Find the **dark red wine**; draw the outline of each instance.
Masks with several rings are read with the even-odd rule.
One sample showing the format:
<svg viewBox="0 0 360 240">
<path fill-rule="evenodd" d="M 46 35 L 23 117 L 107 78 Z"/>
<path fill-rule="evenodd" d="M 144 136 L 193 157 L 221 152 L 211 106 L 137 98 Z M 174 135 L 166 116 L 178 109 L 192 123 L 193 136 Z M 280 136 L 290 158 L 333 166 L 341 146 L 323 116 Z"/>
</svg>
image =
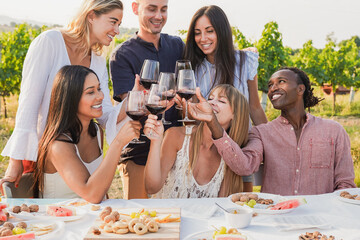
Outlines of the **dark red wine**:
<svg viewBox="0 0 360 240">
<path fill-rule="evenodd" d="M 139 120 L 146 115 L 146 112 L 144 111 L 126 111 L 126 114 L 133 120 L 137 121 Z"/>
<path fill-rule="evenodd" d="M 175 94 L 164 94 L 164 97 L 165 95 L 168 101 L 172 100 L 175 96 Z"/>
<path fill-rule="evenodd" d="M 194 94 L 195 96 L 195 91 L 185 90 L 180 90 L 176 93 L 182 98 L 186 98 L 184 99 L 189 100 Z"/>
<path fill-rule="evenodd" d="M 146 104 L 146 108 L 150 111 L 151 114 L 156 115 L 163 112 L 166 108 L 166 106 L 161 106 L 154 104 Z"/>
<path fill-rule="evenodd" d="M 149 90 L 151 88 L 151 84 L 157 84 L 157 80 L 149 79 L 145 79 L 141 78 L 140 81 L 140 82 L 144 87 L 145 89 Z"/>
</svg>

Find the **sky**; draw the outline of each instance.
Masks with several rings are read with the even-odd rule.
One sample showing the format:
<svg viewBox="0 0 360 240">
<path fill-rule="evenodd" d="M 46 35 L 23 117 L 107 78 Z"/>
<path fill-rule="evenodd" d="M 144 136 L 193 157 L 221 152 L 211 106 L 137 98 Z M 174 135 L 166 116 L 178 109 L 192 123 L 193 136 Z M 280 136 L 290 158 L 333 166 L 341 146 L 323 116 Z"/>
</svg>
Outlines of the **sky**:
<svg viewBox="0 0 360 240">
<path fill-rule="evenodd" d="M 276 21 L 279 26 L 279 30 L 283 35 L 283 45 L 295 48 L 301 48 L 304 43 L 309 40 L 313 40 L 313 45 L 318 48 L 323 48 L 326 43 L 326 36 L 334 31 L 334 36 L 337 41 L 348 39 L 352 36 L 356 35 L 360 35 L 360 0 L 303 0 L 169 0 L 168 20 L 162 31 L 171 34 L 176 35 L 178 30 L 187 30 L 191 19 L 194 13 L 202 6 L 214 4 L 220 6 L 228 16 L 231 25 L 239 28 L 247 38 L 253 41 L 259 39 L 266 23 L 270 21 Z M 57 24 L 66 25 L 75 13 L 83 0 L 0 0 L 0 15 L 5 15 L 13 18 L 34 20 L 51 24 Z M 138 27 L 138 22 L 137 17 L 132 13 L 131 6 L 132 0 L 123 0 L 124 8 L 123 27 Z"/>
</svg>

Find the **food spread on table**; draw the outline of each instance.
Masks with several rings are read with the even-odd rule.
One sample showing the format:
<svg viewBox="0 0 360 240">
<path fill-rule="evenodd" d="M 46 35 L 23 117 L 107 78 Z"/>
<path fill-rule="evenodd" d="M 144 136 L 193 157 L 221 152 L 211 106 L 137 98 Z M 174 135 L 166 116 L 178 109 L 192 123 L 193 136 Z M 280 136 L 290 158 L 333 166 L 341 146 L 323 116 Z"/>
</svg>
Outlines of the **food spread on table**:
<svg viewBox="0 0 360 240">
<path fill-rule="evenodd" d="M 234 203 L 241 206 L 246 205 L 254 209 L 258 213 L 266 213 L 270 214 L 281 213 L 285 213 L 290 211 L 307 202 L 304 198 L 288 199 L 278 195 L 262 193 L 236 193 L 229 196 L 229 199 Z"/>
<path fill-rule="evenodd" d="M 299 236 L 299 240 L 333 240 L 337 239 L 335 237 L 330 235 L 328 238 L 326 235 L 324 235 L 317 231 L 316 231 L 312 233 L 308 232 L 306 234 L 302 234 Z"/>
<path fill-rule="evenodd" d="M 5 222 L 0 228 L 0 239 L 35 239 L 36 236 L 41 236 L 47 234 L 51 232 L 56 228 L 56 224 L 54 223 L 45 223 L 47 222 L 39 223 L 31 223 L 27 224 L 26 222 L 19 222 L 16 224 L 14 224 L 10 222 Z"/>
<path fill-rule="evenodd" d="M 92 227 L 90 229 L 85 239 L 134 239 L 132 238 L 141 239 L 179 239 L 180 227 L 180 209 L 176 208 L 137 209 L 117 209 L 107 206 L 101 211 Z"/>
<path fill-rule="evenodd" d="M 351 194 L 347 191 L 343 191 L 340 193 L 340 197 L 342 197 L 348 199 L 359 200 L 360 202 L 360 194 L 355 194 L 353 195 Z"/>
<path fill-rule="evenodd" d="M 212 238 L 216 240 L 247 240 L 247 237 L 243 234 L 239 232 L 236 228 L 232 228 L 226 229 L 227 228 L 223 226 L 214 231 Z"/>
</svg>

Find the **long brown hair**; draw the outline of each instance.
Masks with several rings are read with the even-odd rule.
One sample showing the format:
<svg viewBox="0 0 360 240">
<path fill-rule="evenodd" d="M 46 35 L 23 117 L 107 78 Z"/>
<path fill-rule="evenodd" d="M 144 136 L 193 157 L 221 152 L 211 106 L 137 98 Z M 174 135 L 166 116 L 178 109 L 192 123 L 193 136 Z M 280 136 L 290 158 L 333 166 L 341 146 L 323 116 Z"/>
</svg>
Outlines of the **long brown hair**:
<svg viewBox="0 0 360 240">
<path fill-rule="evenodd" d="M 91 47 L 90 42 L 90 28 L 91 26 L 87 18 L 90 12 L 94 12 L 97 17 L 103 14 L 106 14 L 115 9 L 123 10 L 123 3 L 119 0 L 84 0 L 78 12 L 73 19 L 68 25 L 62 32 L 62 33 L 71 38 L 73 42 L 79 45 L 79 49 L 84 53 L 84 57 L 88 56 L 92 49 L 95 53 L 101 54 L 103 46 L 101 43 L 97 43 Z"/>
<path fill-rule="evenodd" d="M 55 77 L 52 89 L 49 108 L 49 111 L 44 132 L 39 142 L 38 149 L 38 155 L 34 175 L 35 184 L 34 185 L 36 194 L 36 188 L 42 193 L 44 189 L 44 177 L 45 165 L 48 153 L 52 143 L 56 140 L 64 141 L 76 144 L 79 142 L 81 132 L 83 127 L 77 115 L 78 107 L 83 91 L 85 79 L 91 72 L 97 76 L 95 72 L 87 67 L 76 65 L 69 65 L 61 68 Z M 95 124 L 92 120 L 87 131 L 92 137 L 96 137 L 97 132 Z M 64 133 L 69 134 L 72 141 L 59 139 L 59 136 Z"/>
<path fill-rule="evenodd" d="M 218 84 L 229 84 L 234 86 L 234 77 L 236 60 L 235 55 L 235 51 L 232 38 L 232 31 L 227 16 L 221 8 L 215 5 L 208 6 L 205 6 L 201 8 L 194 14 L 189 27 L 187 36 L 185 49 L 184 58 L 190 60 L 192 65 L 195 70 L 200 66 L 206 56 L 198 46 L 195 41 L 195 27 L 196 23 L 200 17 L 205 16 L 208 18 L 216 32 L 217 40 L 217 45 L 215 51 L 215 67 L 216 71 L 214 80 L 211 89 Z M 242 76 L 242 70 L 245 60 L 246 54 L 242 51 L 240 51 L 240 63 L 239 67 L 240 69 L 238 78 L 240 83 Z"/>
<path fill-rule="evenodd" d="M 229 101 L 233 114 L 233 118 L 230 124 L 230 128 L 226 130 L 230 138 L 234 140 L 241 148 L 246 144 L 248 139 L 249 119 L 249 106 L 247 101 L 245 97 L 241 94 L 239 90 L 232 86 L 227 84 L 222 84 L 216 86 L 211 92 L 210 94 L 219 89 L 220 93 L 224 93 Z M 243 186 L 242 177 L 236 174 L 225 164 L 225 172 L 224 176 L 225 188 L 225 192 L 226 196 L 230 195 L 230 194 L 243 191 Z M 192 138 L 193 138 L 192 152 L 190 151 L 189 167 L 192 169 L 194 167 L 199 155 L 200 147 L 203 137 L 204 122 L 201 122 L 193 134 Z"/>
</svg>

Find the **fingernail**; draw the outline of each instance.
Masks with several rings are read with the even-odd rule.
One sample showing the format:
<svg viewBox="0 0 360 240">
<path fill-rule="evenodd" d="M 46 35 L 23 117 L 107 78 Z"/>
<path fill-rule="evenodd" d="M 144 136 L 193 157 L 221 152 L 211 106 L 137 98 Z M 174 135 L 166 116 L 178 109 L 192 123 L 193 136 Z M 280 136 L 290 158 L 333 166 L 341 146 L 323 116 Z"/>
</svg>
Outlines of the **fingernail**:
<svg viewBox="0 0 360 240">
<path fill-rule="evenodd" d="M 18 184 L 16 184 L 15 187 L 18 188 Z"/>
</svg>

